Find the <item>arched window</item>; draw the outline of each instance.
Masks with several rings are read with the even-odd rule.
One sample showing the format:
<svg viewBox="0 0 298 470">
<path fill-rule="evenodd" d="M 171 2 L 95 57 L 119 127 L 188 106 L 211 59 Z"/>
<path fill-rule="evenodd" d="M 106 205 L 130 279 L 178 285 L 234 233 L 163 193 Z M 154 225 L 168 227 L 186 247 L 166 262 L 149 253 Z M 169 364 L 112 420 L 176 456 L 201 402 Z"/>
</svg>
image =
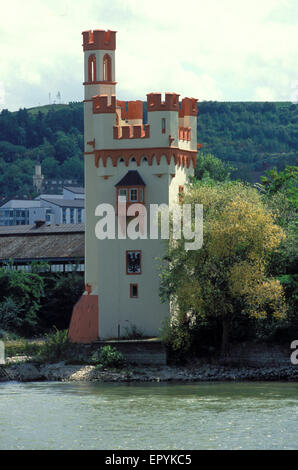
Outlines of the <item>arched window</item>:
<svg viewBox="0 0 298 470">
<path fill-rule="evenodd" d="M 88 63 L 88 81 L 91 82 L 95 82 L 96 80 L 96 61 L 95 54 L 94 56 L 93 54 L 89 56 Z"/>
<path fill-rule="evenodd" d="M 111 59 L 110 55 L 106 54 L 105 54 L 103 58 L 103 81 L 112 81 L 112 76 L 111 63 Z"/>
</svg>

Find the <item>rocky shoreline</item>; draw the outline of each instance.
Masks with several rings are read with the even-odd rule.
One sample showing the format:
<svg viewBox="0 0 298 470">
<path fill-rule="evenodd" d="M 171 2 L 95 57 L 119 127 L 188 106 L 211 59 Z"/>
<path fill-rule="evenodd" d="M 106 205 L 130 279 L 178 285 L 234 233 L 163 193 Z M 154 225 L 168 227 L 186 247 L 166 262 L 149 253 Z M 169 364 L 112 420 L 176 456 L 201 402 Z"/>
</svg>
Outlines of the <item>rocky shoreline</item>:
<svg viewBox="0 0 298 470">
<path fill-rule="evenodd" d="M 236 367 L 208 364 L 193 367 L 189 365 L 184 367 L 170 366 L 129 366 L 121 370 L 101 369 L 92 365 L 73 365 L 62 362 L 54 364 L 39 364 L 35 362 L 29 362 L 25 360 L 16 362 L 12 360 L 5 366 L 0 366 L 0 382 L 11 381 L 27 382 L 40 381 L 75 381 L 98 382 L 174 382 L 225 381 L 298 381 L 298 367 L 293 365 L 272 367 L 260 367 L 256 368 L 248 367 Z"/>
</svg>

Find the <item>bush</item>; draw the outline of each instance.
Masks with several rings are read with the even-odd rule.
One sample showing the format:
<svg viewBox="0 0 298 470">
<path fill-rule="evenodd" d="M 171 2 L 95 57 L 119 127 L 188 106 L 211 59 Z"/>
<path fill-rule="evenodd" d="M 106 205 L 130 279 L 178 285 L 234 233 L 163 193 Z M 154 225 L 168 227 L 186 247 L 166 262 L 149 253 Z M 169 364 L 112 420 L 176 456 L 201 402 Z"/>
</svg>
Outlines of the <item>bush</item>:
<svg viewBox="0 0 298 470">
<path fill-rule="evenodd" d="M 41 308 L 39 316 L 39 323 L 43 331 L 48 331 L 54 327 L 61 330 L 69 327 L 72 311 L 74 306 L 84 291 L 84 280 L 82 274 L 73 272 L 75 273 L 63 274 L 49 274 L 44 277 L 45 289 L 45 295 L 41 303 Z"/>
<path fill-rule="evenodd" d="M 121 368 L 125 363 L 125 361 L 122 353 L 115 348 L 112 347 L 108 345 L 103 347 L 98 351 L 95 352 L 92 357 L 92 362 L 101 368 Z"/>
<path fill-rule="evenodd" d="M 0 321 L 1 327 L 4 330 L 12 331 L 20 328 L 24 322 L 23 313 L 23 308 L 11 297 L 4 297 L 4 300 L 0 304 Z"/>
<path fill-rule="evenodd" d="M 35 273 L 28 273 L 10 269 L 0 268 L 0 315 L 1 327 L 24 335 L 29 335 L 35 332 L 38 320 L 37 315 L 40 308 L 40 299 L 43 294 L 43 289 L 44 285 L 41 276 Z"/>
<path fill-rule="evenodd" d="M 45 342 L 41 346 L 37 355 L 37 358 L 43 362 L 48 362 L 52 363 L 67 359 L 70 353 L 71 347 L 68 337 L 68 330 L 56 330 L 55 332 L 46 334 L 45 337 Z"/>
</svg>

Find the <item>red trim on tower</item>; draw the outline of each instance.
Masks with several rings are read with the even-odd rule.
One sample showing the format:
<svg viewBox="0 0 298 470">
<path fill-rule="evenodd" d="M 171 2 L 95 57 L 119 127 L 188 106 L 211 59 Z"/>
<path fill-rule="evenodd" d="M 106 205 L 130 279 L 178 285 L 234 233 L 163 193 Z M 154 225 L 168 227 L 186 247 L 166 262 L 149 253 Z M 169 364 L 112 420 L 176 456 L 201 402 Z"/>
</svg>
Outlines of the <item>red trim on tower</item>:
<svg viewBox="0 0 298 470">
<path fill-rule="evenodd" d="M 190 141 L 191 139 L 191 127 L 187 127 L 179 126 L 178 129 L 179 140 Z"/>
<path fill-rule="evenodd" d="M 111 101 L 109 105 L 108 102 L 108 95 L 101 94 L 103 95 L 97 95 L 93 97 L 92 96 L 93 106 L 93 114 L 108 113 L 115 113 L 116 111 L 116 99 L 115 95 L 111 95 Z"/>
<path fill-rule="evenodd" d="M 182 99 L 181 105 L 181 109 L 179 111 L 179 117 L 190 116 L 197 116 L 197 111 L 198 113 L 197 106 L 197 102 L 198 100 L 194 98 L 190 98 L 186 97 L 187 98 Z"/>
<path fill-rule="evenodd" d="M 93 140 L 87 142 L 87 144 L 93 147 L 94 150 L 95 146 L 95 138 L 93 138 Z"/>
<path fill-rule="evenodd" d="M 118 83 L 114 81 L 86 81 L 88 82 L 83 82 L 83 85 L 96 85 L 100 84 L 109 85 L 115 85 Z"/>
<path fill-rule="evenodd" d="M 116 31 L 92 30 L 82 32 L 83 38 L 83 51 L 92 50 L 116 50 Z"/>
<path fill-rule="evenodd" d="M 161 93 L 151 93 L 147 94 L 147 110 L 148 112 L 159 111 L 179 111 L 179 96 L 181 95 L 174 93 L 165 93 L 165 100 L 163 103 L 161 100 Z"/>
<path fill-rule="evenodd" d="M 146 125 L 135 125 L 117 126 L 113 126 L 113 138 L 116 139 L 124 139 L 149 138 L 150 136 L 150 127 L 147 123 Z"/>
<path fill-rule="evenodd" d="M 148 165 L 151 166 L 154 158 L 159 166 L 162 156 L 165 156 L 169 165 L 173 157 L 176 165 L 189 168 L 192 161 L 193 168 L 195 168 L 197 151 L 183 150 L 175 147 L 169 148 L 168 147 L 162 148 L 125 149 L 114 149 L 94 150 L 94 152 L 85 152 L 86 155 L 90 154 L 94 154 L 95 162 L 95 166 L 98 167 L 100 158 L 103 162 L 103 166 L 106 167 L 108 158 L 112 159 L 113 166 L 116 167 L 120 158 L 123 158 L 125 162 L 125 166 L 128 166 L 130 158 L 134 157 L 136 160 L 137 166 L 140 166 L 143 157 L 147 157 Z"/>
</svg>

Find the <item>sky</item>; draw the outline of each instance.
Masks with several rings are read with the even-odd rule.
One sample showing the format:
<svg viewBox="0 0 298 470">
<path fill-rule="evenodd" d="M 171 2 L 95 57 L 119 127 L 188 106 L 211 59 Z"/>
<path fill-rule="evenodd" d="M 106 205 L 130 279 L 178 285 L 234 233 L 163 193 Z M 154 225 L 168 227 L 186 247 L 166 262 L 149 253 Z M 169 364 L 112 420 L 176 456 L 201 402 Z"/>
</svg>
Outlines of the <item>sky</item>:
<svg viewBox="0 0 298 470">
<path fill-rule="evenodd" d="M 1 11 L 0 24 L 0 109 L 16 110 L 20 108 L 49 104 L 49 93 L 51 93 L 51 102 L 60 102 L 56 94 L 61 93 L 61 103 L 83 100 L 83 70 L 82 31 L 93 29 L 117 30 L 116 68 L 117 98 L 122 100 L 145 99 L 148 92 L 173 92 L 203 100 L 234 101 L 298 101 L 298 0 L 98 0 L 0 0 Z"/>
</svg>

